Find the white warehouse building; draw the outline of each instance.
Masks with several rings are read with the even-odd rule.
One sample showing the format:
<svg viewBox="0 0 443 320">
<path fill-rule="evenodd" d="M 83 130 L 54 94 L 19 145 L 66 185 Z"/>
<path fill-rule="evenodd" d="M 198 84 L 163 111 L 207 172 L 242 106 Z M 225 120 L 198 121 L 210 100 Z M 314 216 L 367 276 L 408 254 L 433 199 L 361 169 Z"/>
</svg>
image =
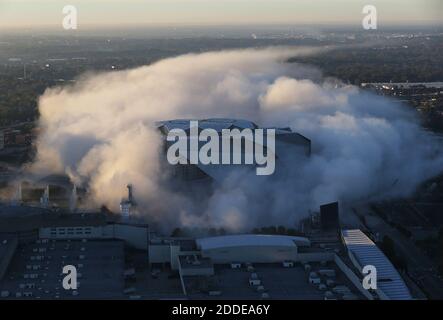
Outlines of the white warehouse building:
<svg viewBox="0 0 443 320">
<path fill-rule="evenodd" d="M 280 263 L 286 260 L 297 261 L 298 247 L 306 247 L 310 246 L 310 242 L 307 238 L 291 236 L 271 235 L 262 235 L 247 234 L 243 235 L 231 235 L 203 238 L 196 240 L 197 246 L 203 257 L 211 258 L 212 261 L 219 264 L 236 262 L 245 263 Z"/>
</svg>

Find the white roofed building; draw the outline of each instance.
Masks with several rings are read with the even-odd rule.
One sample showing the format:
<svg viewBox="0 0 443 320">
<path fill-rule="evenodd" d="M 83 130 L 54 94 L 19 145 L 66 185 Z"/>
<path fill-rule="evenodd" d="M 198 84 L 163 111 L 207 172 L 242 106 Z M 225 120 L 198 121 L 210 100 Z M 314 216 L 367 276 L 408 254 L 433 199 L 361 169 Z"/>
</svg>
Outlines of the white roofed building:
<svg viewBox="0 0 443 320">
<path fill-rule="evenodd" d="M 214 263 L 230 263 L 234 262 L 247 263 L 280 263 L 287 260 L 292 261 L 297 261 L 297 246 L 310 246 L 310 242 L 307 238 L 290 236 L 274 235 L 262 235 L 247 234 L 243 235 L 229 235 L 196 239 L 197 247 L 201 250 L 202 256 L 211 258 Z"/>
<path fill-rule="evenodd" d="M 398 272 L 389 260 L 370 238 L 365 235 L 362 231 L 358 229 L 352 230 L 342 230 L 342 239 L 348 251 L 348 255 L 355 266 L 361 272 L 362 268 L 367 265 L 371 265 L 375 267 L 377 272 L 377 289 L 376 291 L 379 297 L 384 300 L 406 300 L 413 299 L 408 288 Z"/>
</svg>

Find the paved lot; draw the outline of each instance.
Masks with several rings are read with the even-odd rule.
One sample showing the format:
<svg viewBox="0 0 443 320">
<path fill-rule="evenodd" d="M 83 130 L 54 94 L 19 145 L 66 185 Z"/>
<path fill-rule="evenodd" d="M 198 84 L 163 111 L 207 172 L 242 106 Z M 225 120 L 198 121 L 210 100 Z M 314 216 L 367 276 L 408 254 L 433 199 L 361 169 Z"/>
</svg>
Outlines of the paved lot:
<svg viewBox="0 0 443 320">
<path fill-rule="evenodd" d="M 122 241 L 61 241 L 39 241 L 23 246 L 19 246 L 10 266 L 9 271 L 0 285 L 0 291 L 6 291 L 10 294 L 8 298 L 18 299 L 65 299 L 69 298 L 76 299 L 84 299 L 99 298 L 108 299 L 119 298 L 123 297 L 124 282 L 122 274 L 124 269 L 124 246 Z M 64 265 L 74 265 L 77 269 L 79 286 L 75 293 L 71 290 L 65 290 L 62 286 L 62 280 L 65 275 L 61 273 Z"/>
</svg>

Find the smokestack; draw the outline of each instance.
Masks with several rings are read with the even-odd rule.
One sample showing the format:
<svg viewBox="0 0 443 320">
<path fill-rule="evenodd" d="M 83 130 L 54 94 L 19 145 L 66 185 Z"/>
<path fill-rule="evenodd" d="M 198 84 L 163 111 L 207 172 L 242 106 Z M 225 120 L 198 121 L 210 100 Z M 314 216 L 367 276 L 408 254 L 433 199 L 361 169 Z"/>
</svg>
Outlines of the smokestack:
<svg viewBox="0 0 443 320">
<path fill-rule="evenodd" d="M 74 185 L 72 191 L 70 199 L 70 212 L 74 212 L 76 210 L 77 204 L 77 194 L 76 185 Z"/>
<path fill-rule="evenodd" d="M 132 184 L 128 184 L 127 186 L 128 192 L 128 201 L 131 203 L 133 203 L 132 186 Z"/>
<path fill-rule="evenodd" d="M 128 184 L 127 186 L 128 192 L 128 198 L 126 199 L 122 199 L 120 203 L 120 210 L 122 217 L 124 220 L 129 219 L 130 216 L 133 209 L 135 205 L 135 203 L 133 199 L 132 188 L 132 184 Z"/>
<path fill-rule="evenodd" d="M 22 202 L 22 184 L 21 180 L 18 184 L 16 192 L 14 197 L 12 201 L 12 204 L 15 205 L 20 205 Z"/>
<path fill-rule="evenodd" d="M 40 198 L 40 202 L 43 207 L 47 208 L 49 205 L 49 185 L 47 185 L 44 192 L 42 197 Z"/>
</svg>

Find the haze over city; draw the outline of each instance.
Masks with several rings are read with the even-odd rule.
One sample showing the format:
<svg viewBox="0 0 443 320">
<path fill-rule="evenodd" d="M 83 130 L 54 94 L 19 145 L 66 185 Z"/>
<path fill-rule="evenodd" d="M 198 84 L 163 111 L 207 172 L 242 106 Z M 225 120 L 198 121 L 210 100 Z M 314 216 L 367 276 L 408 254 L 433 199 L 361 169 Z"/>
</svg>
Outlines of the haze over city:
<svg viewBox="0 0 443 320">
<path fill-rule="evenodd" d="M 56 0 L 0 0 L 0 28 L 10 28 L 59 27 L 62 15 L 62 8 L 66 5 L 73 5 L 77 8 L 79 16 L 79 24 L 85 28 L 98 27 L 119 27 L 139 25 L 165 24 L 174 25 L 181 24 L 202 25 L 293 24 L 304 24 L 313 25 L 317 24 L 330 25 L 344 24 L 357 26 L 361 24 L 362 8 L 368 4 L 373 5 L 377 8 L 381 25 L 433 25 L 442 23 L 441 16 L 443 3 L 439 0 L 376 0 L 369 2 L 361 0 L 254 0 L 222 0 L 218 1 L 206 0 L 113 0 L 109 1 L 97 0 L 75 0 L 67 2 Z"/>
<path fill-rule="evenodd" d="M 152 304 L 166 315 L 207 318 L 213 313 L 206 300 L 218 300 L 220 314 L 242 316 L 294 314 L 296 300 L 443 300 L 443 54 L 442 0 L 433 0 L 257 0 L 0 0 L 0 300 L 169 300 L 170 305 Z M 271 300 L 289 300 L 288 311 Z"/>
</svg>

